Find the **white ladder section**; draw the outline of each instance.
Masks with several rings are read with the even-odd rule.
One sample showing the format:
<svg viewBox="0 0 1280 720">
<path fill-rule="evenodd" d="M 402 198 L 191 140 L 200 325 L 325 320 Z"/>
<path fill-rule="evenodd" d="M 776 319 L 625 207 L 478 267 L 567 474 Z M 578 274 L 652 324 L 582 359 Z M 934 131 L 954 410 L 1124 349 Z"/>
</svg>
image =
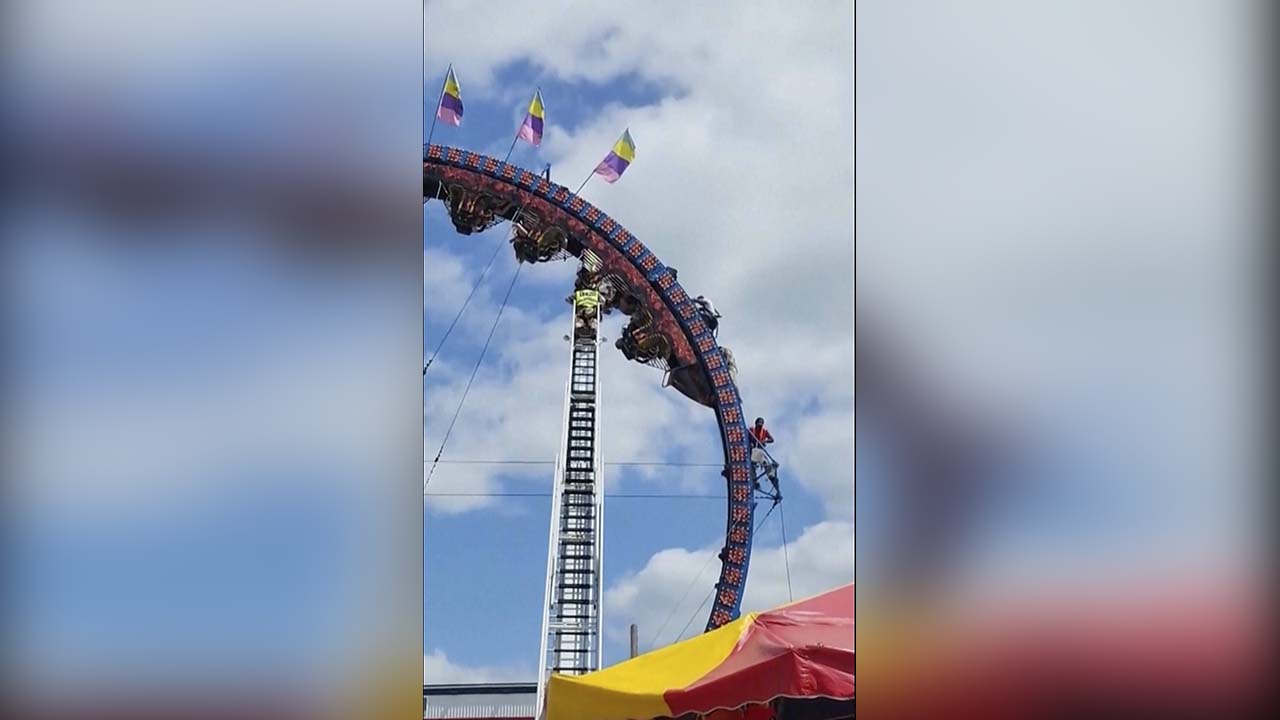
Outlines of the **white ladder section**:
<svg viewBox="0 0 1280 720">
<path fill-rule="evenodd" d="M 561 448 L 557 456 L 553 490 L 540 658 L 537 707 L 540 714 L 544 712 L 546 685 L 551 673 L 579 675 L 600 669 L 602 641 L 603 539 L 604 480 L 600 436 L 600 386 L 598 378 L 599 308 L 592 326 L 577 327 L 575 308 L 571 323 L 570 380 L 566 388 Z"/>
</svg>

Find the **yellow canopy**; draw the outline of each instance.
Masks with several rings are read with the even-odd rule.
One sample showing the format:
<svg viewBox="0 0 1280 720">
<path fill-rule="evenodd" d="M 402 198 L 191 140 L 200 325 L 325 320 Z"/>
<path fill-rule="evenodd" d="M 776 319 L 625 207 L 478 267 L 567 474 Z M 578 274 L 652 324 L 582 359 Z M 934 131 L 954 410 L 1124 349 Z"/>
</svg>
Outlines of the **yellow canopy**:
<svg viewBox="0 0 1280 720">
<path fill-rule="evenodd" d="M 646 720 L 659 717 L 670 717 L 672 713 L 663 696 L 667 691 L 688 686 L 705 675 L 728 657 L 758 613 L 749 613 L 724 626 L 682 642 L 652 651 L 600 671 L 581 676 L 551 675 L 547 693 L 547 720 Z"/>
</svg>

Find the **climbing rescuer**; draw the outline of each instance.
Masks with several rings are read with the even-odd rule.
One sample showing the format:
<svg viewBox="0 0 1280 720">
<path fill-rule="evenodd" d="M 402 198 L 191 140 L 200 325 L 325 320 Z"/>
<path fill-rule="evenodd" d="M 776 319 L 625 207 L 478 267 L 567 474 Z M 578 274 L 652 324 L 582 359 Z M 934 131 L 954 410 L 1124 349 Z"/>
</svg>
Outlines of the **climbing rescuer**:
<svg viewBox="0 0 1280 720">
<path fill-rule="evenodd" d="M 704 296 L 700 295 L 694 301 L 698 308 L 698 312 L 713 333 L 713 335 L 717 333 L 719 320 L 722 316 L 715 308 L 711 301 Z"/>
<path fill-rule="evenodd" d="M 728 347 L 721 345 L 720 348 L 723 351 L 731 379 L 736 383 L 738 371 L 734 357 L 731 351 Z"/>
<path fill-rule="evenodd" d="M 573 296 L 576 318 L 574 328 L 595 330 L 600 298 L 599 292 L 591 288 L 576 290 Z"/>
<path fill-rule="evenodd" d="M 751 461 L 754 466 L 764 468 L 774 489 L 775 499 L 781 499 L 777 476 L 778 464 L 770 459 L 763 449 L 765 445 L 774 443 L 774 438 L 765 427 L 763 417 L 757 417 L 754 424 L 749 430 L 749 435 L 751 439 Z M 759 489 L 758 476 L 754 481 L 756 489 Z"/>
</svg>

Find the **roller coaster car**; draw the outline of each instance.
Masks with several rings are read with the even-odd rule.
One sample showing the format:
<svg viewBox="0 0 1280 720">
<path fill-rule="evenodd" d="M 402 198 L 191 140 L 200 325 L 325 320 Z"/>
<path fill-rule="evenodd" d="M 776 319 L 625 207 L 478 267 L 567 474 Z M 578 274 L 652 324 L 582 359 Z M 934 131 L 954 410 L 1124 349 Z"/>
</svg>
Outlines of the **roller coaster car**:
<svg viewBox="0 0 1280 720">
<path fill-rule="evenodd" d="M 648 364 L 657 361 L 666 361 L 672 351 L 668 339 L 659 333 L 651 332 L 647 328 L 651 321 L 646 313 L 635 314 L 623 330 L 615 345 L 628 359 Z"/>
<path fill-rule="evenodd" d="M 617 307 L 624 315 L 633 316 L 639 312 L 643 312 L 641 303 L 630 289 L 624 285 L 620 288 L 617 288 L 609 297 L 608 303 L 613 307 Z"/>
<path fill-rule="evenodd" d="M 560 229 L 553 226 L 543 227 L 535 223 L 526 224 L 519 222 L 513 224 L 512 244 L 515 254 L 520 261 L 529 263 L 549 261 L 565 250 L 567 245 L 567 235 Z"/>
<path fill-rule="evenodd" d="M 667 383 L 694 401 L 709 407 L 715 407 L 714 391 L 710 384 L 708 377 L 697 362 L 688 365 L 670 370 L 667 379 Z"/>
<path fill-rule="evenodd" d="M 450 187 L 448 196 L 447 205 L 450 218 L 459 233 L 465 235 L 482 232 L 498 222 L 505 211 L 509 209 L 508 204 L 481 194 Z"/>
</svg>

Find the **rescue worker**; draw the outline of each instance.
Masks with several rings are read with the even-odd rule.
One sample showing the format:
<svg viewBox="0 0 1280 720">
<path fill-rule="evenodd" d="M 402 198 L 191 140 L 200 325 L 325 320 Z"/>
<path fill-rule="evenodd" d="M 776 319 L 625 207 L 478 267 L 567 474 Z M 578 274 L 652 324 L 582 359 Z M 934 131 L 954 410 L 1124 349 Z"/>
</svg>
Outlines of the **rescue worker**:
<svg viewBox="0 0 1280 720">
<path fill-rule="evenodd" d="M 701 316 L 713 333 L 713 335 L 717 334 L 719 320 L 722 316 L 718 312 L 710 300 L 704 296 L 700 295 L 693 301 L 698 307 L 698 311 Z"/>
<path fill-rule="evenodd" d="M 727 366 L 731 378 L 736 384 L 738 371 L 734 357 L 730 349 L 722 345 L 720 348 L 723 352 L 726 360 Z"/>
<path fill-rule="evenodd" d="M 598 291 L 592 288 L 586 288 L 575 291 L 573 298 L 576 318 L 574 327 L 579 330 L 586 329 L 590 332 L 595 332 L 600 298 Z"/>
<path fill-rule="evenodd" d="M 781 499 L 777 476 L 778 464 L 770 459 L 763 449 L 765 445 L 774 443 L 774 438 L 765 427 L 763 417 L 757 417 L 754 424 L 749 430 L 749 435 L 751 439 L 751 461 L 753 466 L 764 468 L 773 487 L 775 499 Z M 760 489 L 757 476 L 753 481 L 756 489 Z"/>
</svg>

